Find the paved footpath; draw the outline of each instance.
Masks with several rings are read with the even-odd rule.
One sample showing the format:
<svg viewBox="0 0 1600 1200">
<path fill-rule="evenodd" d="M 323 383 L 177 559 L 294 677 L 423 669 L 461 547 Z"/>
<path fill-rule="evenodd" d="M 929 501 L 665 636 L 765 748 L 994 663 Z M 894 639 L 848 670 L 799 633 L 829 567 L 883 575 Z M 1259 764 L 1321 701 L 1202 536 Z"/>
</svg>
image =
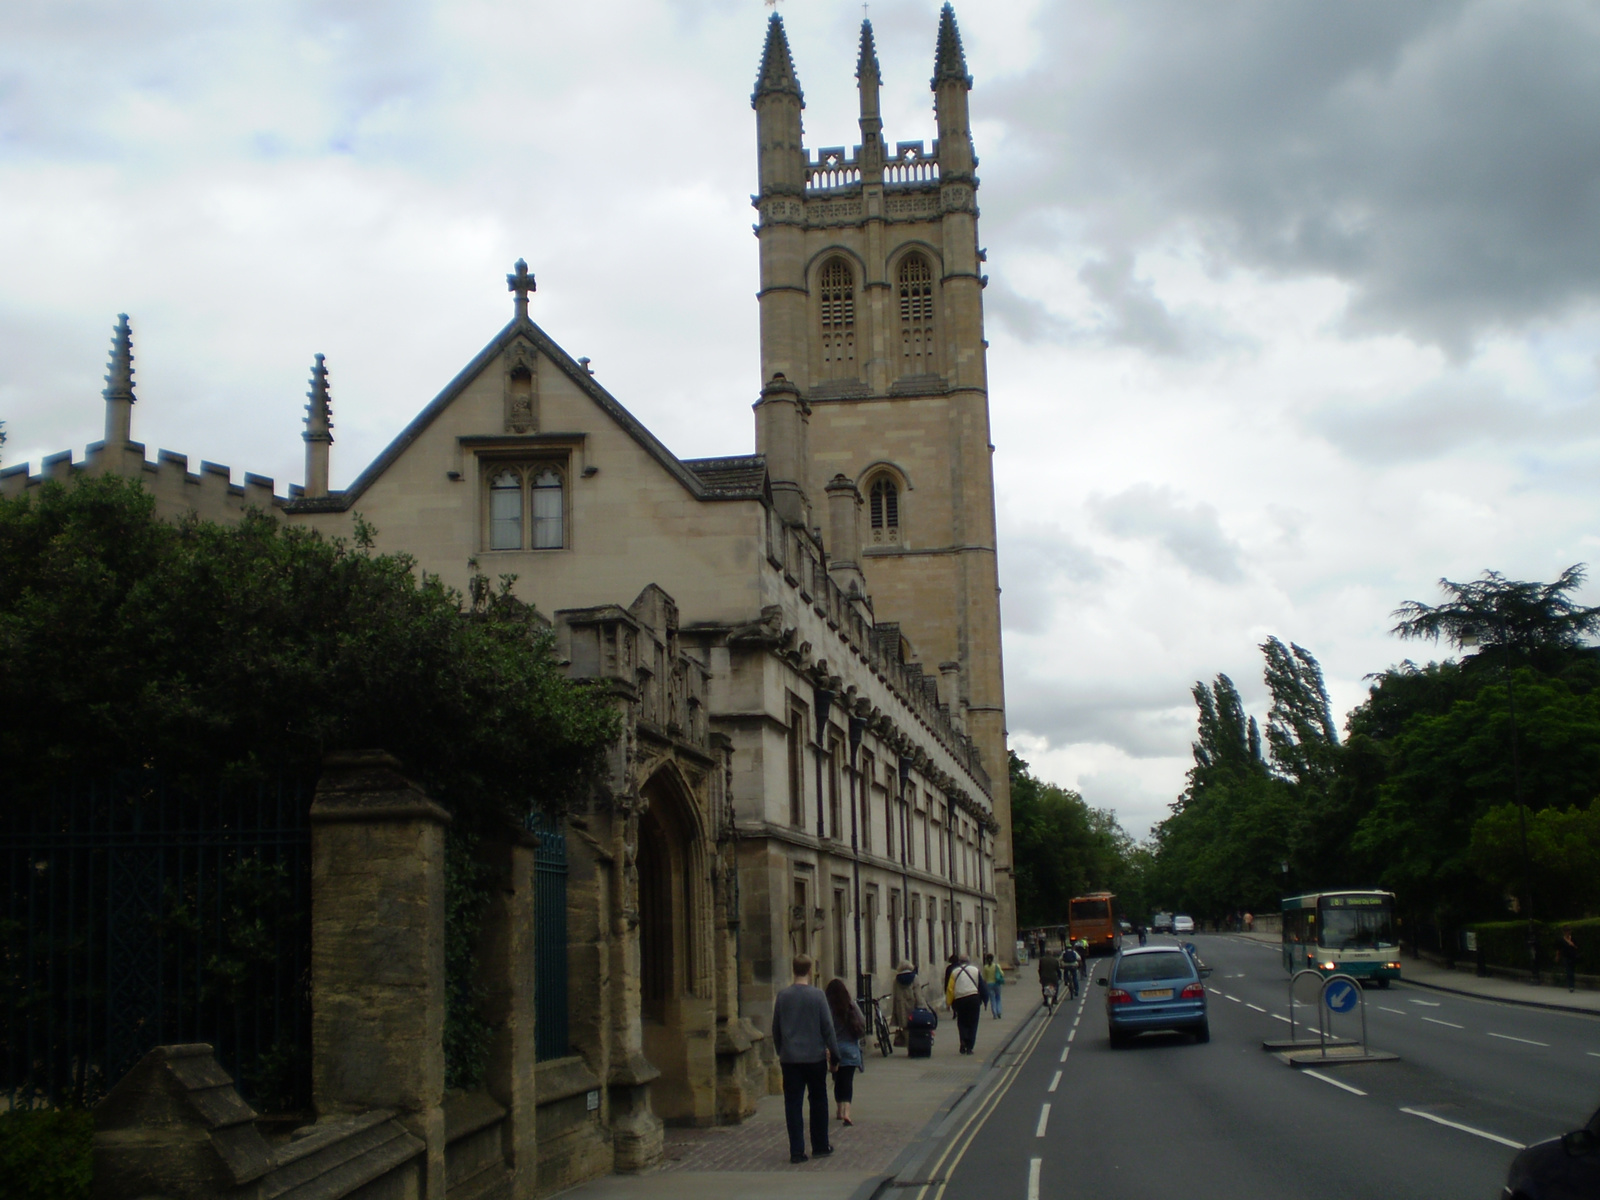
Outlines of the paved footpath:
<svg viewBox="0 0 1600 1200">
<path fill-rule="evenodd" d="M 864 1200 L 906 1163 L 918 1158 L 953 1108 L 992 1070 L 1003 1049 L 1040 1006 L 1036 970 L 1031 965 L 1009 974 L 1003 993 L 1003 1019 L 983 1015 L 974 1056 L 960 1056 L 953 1016 L 942 1011 L 932 1057 L 910 1060 L 900 1048 L 887 1060 L 869 1046 L 865 1071 L 856 1076 L 851 1128 L 832 1122 L 834 1155 L 791 1166 L 782 1095 L 764 1097 L 753 1116 L 740 1125 L 700 1129 L 667 1129 L 664 1166 L 640 1176 L 607 1176 L 561 1194 L 565 1200 L 695 1200 L 753 1196 L 771 1200 Z"/>
<path fill-rule="evenodd" d="M 1478 977 L 1469 963 L 1454 969 L 1425 960 L 1402 957 L 1402 977 L 1405 982 L 1432 989 L 1527 1006 L 1600 1015 L 1600 991 L 1581 989 L 1569 993 L 1564 986 L 1541 984 L 1495 977 Z M 1280 935 L 1253 933 L 1226 935 L 1280 945 Z"/>
</svg>

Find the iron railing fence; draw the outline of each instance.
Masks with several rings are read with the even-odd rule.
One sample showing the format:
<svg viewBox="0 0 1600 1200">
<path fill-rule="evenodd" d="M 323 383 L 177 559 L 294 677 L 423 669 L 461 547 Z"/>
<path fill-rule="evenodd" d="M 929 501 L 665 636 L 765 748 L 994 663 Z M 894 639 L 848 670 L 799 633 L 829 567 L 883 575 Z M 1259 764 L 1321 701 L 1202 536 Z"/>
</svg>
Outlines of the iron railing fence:
<svg viewBox="0 0 1600 1200">
<path fill-rule="evenodd" d="M 132 772 L 109 778 L 24 789 L 0 781 L 0 870 L 8 888 L 0 921 L 0 1096 L 13 1107 L 93 1103 L 154 1045 L 208 1041 L 247 1098 L 266 1112 L 306 1108 L 310 1089 L 310 783 L 285 781 L 182 791 L 151 772 Z"/>
<path fill-rule="evenodd" d="M 536 857 L 535 906 L 535 953 L 536 1058 L 542 1062 L 570 1054 L 568 994 L 568 929 L 567 896 L 568 873 L 566 841 L 562 820 L 536 811 L 527 816 L 526 828 L 540 838 Z"/>
</svg>

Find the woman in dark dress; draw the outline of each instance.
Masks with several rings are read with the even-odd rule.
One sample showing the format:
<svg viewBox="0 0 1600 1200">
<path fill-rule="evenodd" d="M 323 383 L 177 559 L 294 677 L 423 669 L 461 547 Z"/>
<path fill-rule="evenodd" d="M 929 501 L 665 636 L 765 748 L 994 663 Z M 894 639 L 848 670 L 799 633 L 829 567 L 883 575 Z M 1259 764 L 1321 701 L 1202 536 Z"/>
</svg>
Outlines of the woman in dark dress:
<svg viewBox="0 0 1600 1200">
<path fill-rule="evenodd" d="M 828 984 L 825 992 L 832 1015 L 839 1054 L 834 1076 L 834 1090 L 837 1117 L 846 1126 L 852 1126 L 851 1107 L 853 1097 L 853 1076 L 862 1065 L 861 1039 L 866 1031 L 866 1025 L 858 1007 L 851 998 L 846 984 L 842 979 L 836 978 Z"/>
</svg>

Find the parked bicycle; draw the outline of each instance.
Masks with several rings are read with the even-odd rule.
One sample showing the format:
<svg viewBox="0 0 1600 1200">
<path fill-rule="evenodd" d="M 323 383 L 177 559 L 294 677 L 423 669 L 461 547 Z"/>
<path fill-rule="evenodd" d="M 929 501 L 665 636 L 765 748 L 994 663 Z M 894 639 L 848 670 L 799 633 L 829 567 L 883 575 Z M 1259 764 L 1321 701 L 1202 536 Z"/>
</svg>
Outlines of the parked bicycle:
<svg viewBox="0 0 1600 1200">
<path fill-rule="evenodd" d="M 869 997 L 865 1002 L 867 1021 L 870 1032 L 882 1057 L 890 1057 L 894 1051 L 891 1031 L 882 1007 L 882 1002 L 892 998 L 887 994 L 881 997 Z"/>
</svg>

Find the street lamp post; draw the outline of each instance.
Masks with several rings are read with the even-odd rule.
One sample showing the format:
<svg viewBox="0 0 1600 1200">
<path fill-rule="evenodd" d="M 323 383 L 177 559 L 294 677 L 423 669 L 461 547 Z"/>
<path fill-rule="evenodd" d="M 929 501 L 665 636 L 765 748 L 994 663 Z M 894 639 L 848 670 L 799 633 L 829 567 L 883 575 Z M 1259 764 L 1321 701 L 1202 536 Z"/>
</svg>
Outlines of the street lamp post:
<svg viewBox="0 0 1600 1200">
<path fill-rule="evenodd" d="M 1531 976 L 1537 983 L 1537 935 L 1534 920 L 1531 866 L 1527 841 L 1526 812 L 1520 777 L 1520 757 L 1518 744 L 1513 671 L 1510 653 L 1511 647 L 1504 620 L 1497 615 L 1494 620 L 1500 643 L 1505 652 L 1502 663 L 1507 691 L 1509 728 L 1514 801 L 1518 817 L 1522 883 L 1522 903 L 1526 925 L 1526 945 Z M 1463 648 L 1480 645 L 1481 639 L 1477 626 L 1467 625 L 1462 628 L 1459 641 Z"/>
<path fill-rule="evenodd" d="M 866 1001 L 870 997 L 871 987 L 866 982 L 862 967 L 861 906 L 859 865 L 857 756 L 867 723 L 864 718 L 851 713 L 848 722 L 850 780 L 851 836 L 853 887 L 852 909 L 854 920 L 854 949 L 858 1004 L 866 1011 Z"/>
</svg>

